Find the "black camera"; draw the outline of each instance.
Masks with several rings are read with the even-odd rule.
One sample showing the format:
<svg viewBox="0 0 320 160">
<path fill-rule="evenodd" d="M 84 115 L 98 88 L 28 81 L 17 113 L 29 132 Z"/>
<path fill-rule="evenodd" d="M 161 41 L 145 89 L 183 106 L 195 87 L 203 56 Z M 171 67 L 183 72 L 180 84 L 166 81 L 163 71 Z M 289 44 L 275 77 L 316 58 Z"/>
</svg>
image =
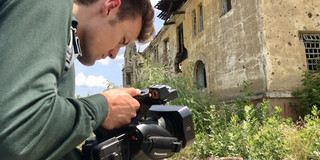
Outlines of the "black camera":
<svg viewBox="0 0 320 160">
<path fill-rule="evenodd" d="M 119 129 L 108 131 L 101 128 L 98 129 L 94 132 L 96 137 L 87 140 L 82 147 L 82 151 L 86 160 L 132 160 L 137 159 L 141 160 L 154 159 L 164 159 L 172 156 L 183 148 L 192 144 L 195 138 L 194 127 L 191 111 L 185 106 L 175 106 L 165 105 L 166 102 L 178 97 L 176 90 L 173 90 L 169 87 L 165 85 L 155 85 L 149 87 L 149 89 L 141 90 L 141 94 L 135 97 L 140 103 L 140 108 L 137 113 L 137 116 L 132 120 L 130 124 Z"/>
</svg>

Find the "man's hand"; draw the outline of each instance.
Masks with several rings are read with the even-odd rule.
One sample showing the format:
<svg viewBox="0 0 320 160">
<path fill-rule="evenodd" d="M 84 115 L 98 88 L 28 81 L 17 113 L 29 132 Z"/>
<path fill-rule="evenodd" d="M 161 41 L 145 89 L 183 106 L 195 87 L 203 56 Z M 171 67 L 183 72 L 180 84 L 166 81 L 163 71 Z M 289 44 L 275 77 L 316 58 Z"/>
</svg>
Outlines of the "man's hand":
<svg viewBox="0 0 320 160">
<path fill-rule="evenodd" d="M 102 127 L 108 130 L 111 130 L 115 128 L 118 128 L 126 124 L 130 123 L 131 119 L 132 118 L 136 116 L 136 112 L 139 108 L 140 106 L 139 102 L 135 99 L 132 97 L 140 94 L 140 91 L 136 89 L 132 88 L 121 88 L 119 89 L 111 89 L 101 93 L 98 93 L 105 96 L 108 102 L 108 114 L 105 120 L 102 124 Z"/>
</svg>

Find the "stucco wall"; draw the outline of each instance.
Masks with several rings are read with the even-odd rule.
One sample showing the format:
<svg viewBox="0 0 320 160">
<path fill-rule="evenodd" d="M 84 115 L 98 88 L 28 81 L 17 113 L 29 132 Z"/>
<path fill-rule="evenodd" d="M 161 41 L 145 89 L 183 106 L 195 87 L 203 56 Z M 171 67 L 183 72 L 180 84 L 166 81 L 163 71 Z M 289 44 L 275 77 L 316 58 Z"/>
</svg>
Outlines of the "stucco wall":
<svg viewBox="0 0 320 160">
<path fill-rule="evenodd" d="M 164 39 L 169 39 L 169 48 L 168 52 L 169 58 L 169 65 L 173 72 L 175 57 L 178 51 L 177 27 L 183 23 L 184 35 L 184 43 L 188 53 L 188 58 L 182 64 L 182 70 L 184 70 L 190 62 L 194 63 L 200 60 L 205 64 L 206 73 L 208 85 L 208 91 L 213 93 L 220 98 L 229 99 L 234 98 L 234 96 L 239 95 L 239 91 L 243 88 L 242 84 L 244 80 L 254 80 L 253 88 L 257 94 L 262 94 L 265 90 L 265 82 L 264 59 L 262 56 L 261 24 L 258 0 L 248 2 L 248 0 L 236 1 L 232 1 L 233 9 L 224 15 L 222 15 L 220 0 L 189 0 L 182 6 L 180 10 L 185 12 L 185 14 L 173 16 L 170 21 L 175 21 L 174 25 L 164 26 L 153 42 L 143 53 L 155 61 L 158 59 L 163 62 Z M 198 31 L 196 35 L 193 35 L 193 29 L 192 12 L 197 11 L 197 20 L 199 23 L 199 5 L 203 5 L 204 26 L 204 30 Z M 156 47 L 158 53 L 154 52 Z M 153 64 L 160 64 L 155 62 Z"/>
<path fill-rule="evenodd" d="M 265 91 L 265 81 L 264 60 L 263 55 L 261 55 L 262 50 L 261 23 L 259 11 L 259 4 L 257 0 L 253 1 L 244 0 L 240 1 L 232 1 L 232 9 L 223 16 L 221 12 L 221 5 L 220 0 L 193 0 L 187 8 L 186 6 L 185 22 L 185 43 L 189 56 L 188 60 L 184 62 L 185 66 L 190 61 L 195 62 L 199 60 L 204 62 L 207 74 L 208 88 L 209 91 L 213 91 L 215 95 L 226 99 L 235 97 L 243 87 L 242 82 L 250 79 L 254 81 L 253 88 L 258 95 Z M 204 30 L 196 35 L 193 35 L 192 24 L 192 11 L 197 9 L 197 7 L 201 2 L 204 7 Z"/>
<path fill-rule="evenodd" d="M 221 0 L 189 0 L 179 9 L 186 12 L 183 14 L 174 16 L 169 20 L 175 22 L 175 24 L 164 26 L 149 46 L 143 53 L 144 57 L 150 57 L 155 65 L 161 65 L 165 63 L 164 49 L 165 45 L 164 41 L 168 38 L 168 67 L 174 73 L 174 64 L 178 49 L 178 42 L 177 27 L 183 23 L 184 37 L 184 44 L 189 56 L 182 64 L 182 72 L 190 62 L 202 61 L 205 66 L 207 82 L 207 90 L 218 97 L 225 99 L 231 99 L 240 94 L 240 90 L 244 80 L 253 80 L 253 84 L 252 88 L 256 93 L 256 97 L 279 98 L 285 98 L 292 99 L 290 92 L 297 87 L 301 86 L 301 76 L 306 67 L 306 61 L 304 48 L 303 44 L 299 38 L 299 33 L 320 32 L 320 0 L 246 0 L 232 1 L 232 9 L 222 16 L 221 4 Z M 198 31 L 196 35 L 193 35 L 193 29 L 192 12 L 197 11 L 197 21 L 199 21 L 199 7 L 200 3 L 203 7 L 204 30 Z"/>
<path fill-rule="evenodd" d="M 300 86 L 301 84 L 301 76 L 303 71 L 307 70 L 306 63 L 306 57 L 303 43 L 299 38 L 299 33 L 320 33 L 320 0 L 280 0 L 282 1 L 274 0 L 264 0 L 261 4 L 261 17 L 263 25 L 264 40 L 265 44 L 263 49 L 263 53 L 266 57 L 267 85 L 267 91 L 271 93 L 274 92 L 282 92 L 289 91 Z"/>
</svg>

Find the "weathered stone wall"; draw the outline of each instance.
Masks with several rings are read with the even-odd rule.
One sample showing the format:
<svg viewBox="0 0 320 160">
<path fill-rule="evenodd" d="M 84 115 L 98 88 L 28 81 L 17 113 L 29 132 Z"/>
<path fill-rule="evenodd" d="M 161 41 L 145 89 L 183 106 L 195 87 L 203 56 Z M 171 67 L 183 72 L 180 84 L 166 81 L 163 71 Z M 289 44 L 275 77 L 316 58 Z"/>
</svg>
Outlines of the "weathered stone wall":
<svg viewBox="0 0 320 160">
<path fill-rule="evenodd" d="M 133 61 L 135 61 L 135 59 L 133 59 L 133 55 L 135 55 L 136 51 L 136 47 L 135 43 L 130 43 L 132 44 L 129 44 L 126 48 L 124 55 L 124 68 L 122 70 L 123 86 L 124 87 L 129 87 L 127 80 L 128 80 L 127 75 L 130 74 L 132 75 L 130 76 L 134 76 L 133 74 L 134 68 Z"/>
<path fill-rule="evenodd" d="M 292 105 L 293 103 L 298 104 L 297 98 L 291 97 L 291 91 L 301 86 L 301 76 L 307 69 L 305 48 L 302 39 L 299 38 L 300 34 L 307 33 L 320 33 L 320 1 L 316 0 L 303 0 L 299 1 L 293 0 L 280 1 L 270 0 L 261 1 L 260 10 L 263 29 L 262 28 L 263 38 L 263 44 L 262 54 L 265 59 L 266 73 L 265 79 L 267 80 L 265 97 L 269 100 L 272 107 L 277 106 L 282 107 L 283 111 L 281 114 L 285 117 L 290 117 L 294 120 L 298 119 L 296 112 Z"/>
<path fill-rule="evenodd" d="M 164 53 L 165 43 L 166 38 L 168 41 L 168 47 L 167 52 L 168 58 L 168 65 L 172 72 L 174 72 L 174 62 L 175 56 L 177 52 L 177 38 L 176 25 L 171 25 L 169 26 L 164 26 L 159 32 L 155 38 L 144 51 L 142 54 L 144 57 L 149 58 L 153 64 L 154 65 L 163 65 L 165 61 L 165 57 Z"/>
<path fill-rule="evenodd" d="M 141 54 L 141 52 L 137 52 L 136 45 L 134 42 L 127 46 L 124 55 L 124 68 L 122 69 L 123 79 L 123 87 L 131 87 L 131 85 L 137 82 L 137 81 L 140 77 L 139 68 L 141 68 L 143 64 L 144 58 Z M 127 77 L 128 75 L 129 73 L 129 77 Z"/>
<path fill-rule="evenodd" d="M 173 16 L 170 21 L 175 21 L 175 24 L 163 27 L 162 29 L 150 46 L 144 52 L 144 56 L 152 58 L 154 65 L 163 64 L 164 59 L 164 40 L 169 39 L 168 55 L 169 59 L 168 64 L 174 73 L 174 63 L 176 55 L 178 51 L 177 27 L 182 24 L 184 32 L 184 44 L 188 54 L 188 58 L 182 64 L 182 71 L 191 62 L 195 63 L 200 60 L 205 64 L 206 73 L 208 85 L 208 91 L 213 93 L 219 97 L 227 99 L 239 94 L 239 91 L 242 87 L 242 81 L 250 79 L 254 80 L 254 90 L 258 93 L 263 93 L 265 90 L 265 80 L 262 54 L 261 56 L 262 43 L 260 31 L 261 30 L 260 19 L 258 12 L 258 1 L 248 3 L 247 1 L 236 1 L 232 3 L 232 10 L 222 16 L 220 0 L 189 0 L 179 9 L 186 14 Z M 192 12 L 197 12 L 197 20 L 199 24 L 199 5 L 203 6 L 204 31 L 197 31 L 196 35 L 193 34 L 193 29 Z"/>
<path fill-rule="evenodd" d="M 257 94 L 262 94 L 265 90 L 265 79 L 264 60 L 261 54 L 262 50 L 262 36 L 260 30 L 262 29 L 259 11 L 259 5 L 257 0 L 253 1 L 244 0 L 240 1 L 232 1 L 232 9 L 224 15 L 222 15 L 220 0 L 194 0 L 189 2 L 189 6 L 185 8 L 186 13 L 183 18 L 184 20 L 185 45 L 188 51 L 189 58 L 185 61 L 183 66 L 187 65 L 189 61 L 196 62 L 200 59 L 205 65 L 209 92 L 213 91 L 216 96 L 226 99 L 230 99 L 239 94 L 240 89 L 243 87 L 242 82 L 250 79 L 254 81 L 253 88 Z M 204 7 L 204 30 L 194 36 L 192 28 L 192 11 L 196 9 L 201 2 Z"/>
<path fill-rule="evenodd" d="M 239 89 L 243 88 L 242 83 L 245 80 L 253 80 L 254 85 L 252 86 L 256 93 L 265 92 L 264 84 L 265 82 L 264 75 L 263 60 L 260 54 L 262 44 L 261 43 L 261 35 L 259 34 L 260 26 L 257 1 L 247 2 L 249 1 L 233 1 L 232 6 L 232 10 L 225 15 L 219 17 L 216 23 L 220 25 L 212 31 L 218 33 L 214 36 L 218 40 L 213 44 L 218 47 L 217 54 L 218 56 L 213 55 L 213 58 L 222 60 L 215 67 L 219 71 L 211 71 L 215 74 L 219 75 L 219 78 L 214 82 L 220 91 L 227 93 L 221 96 L 228 97 L 229 94 L 232 98 L 235 93 L 239 93 Z M 225 62 L 225 68 L 219 68 L 219 66 L 224 66 Z"/>
<path fill-rule="evenodd" d="M 270 93 L 275 92 L 286 92 L 294 89 L 301 85 L 301 76 L 303 71 L 307 70 L 305 48 L 303 42 L 299 38 L 299 33 L 311 33 L 313 32 L 320 33 L 320 0 L 288 0 L 284 1 L 266 0 L 261 2 L 261 16 L 263 27 L 264 40 L 263 55 L 265 56 L 266 64 L 267 91 Z"/>
<path fill-rule="evenodd" d="M 180 9 L 180 11 L 185 11 L 185 14 L 173 16 L 170 20 L 175 22 L 175 24 L 164 26 L 149 46 L 143 53 L 143 57 L 150 57 L 155 65 L 161 65 L 167 63 L 172 72 L 174 72 L 174 64 L 176 56 L 178 52 L 178 38 L 177 27 L 183 23 L 184 37 L 184 44 L 188 54 L 188 58 L 182 62 L 182 72 L 190 62 L 195 63 L 199 61 L 203 62 L 205 66 L 208 92 L 212 92 L 216 96 L 228 100 L 240 95 L 240 89 L 243 89 L 243 80 L 253 80 L 253 84 L 252 89 L 255 91 L 257 99 L 266 98 L 271 101 L 272 106 L 280 104 L 284 106 L 289 106 L 290 102 L 295 100 L 291 95 L 291 91 L 301 85 L 301 76 L 306 67 L 306 60 L 304 46 L 302 42 L 299 38 L 299 33 L 320 33 L 320 1 L 318 0 L 250 0 L 232 1 L 232 9 L 225 14 L 222 14 L 221 0 L 188 0 Z M 197 12 L 197 20 L 199 24 L 199 5 L 203 5 L 204 27 L 203 31 L 198 30 L 196 35 L 193 34 L 193 11 Z M 167 55 L 165 55 L 165 40 L 168 40 L 168 44 Z M 287 110 L 285 114 L 291 114 L 292 110 Z"/>
</svg>

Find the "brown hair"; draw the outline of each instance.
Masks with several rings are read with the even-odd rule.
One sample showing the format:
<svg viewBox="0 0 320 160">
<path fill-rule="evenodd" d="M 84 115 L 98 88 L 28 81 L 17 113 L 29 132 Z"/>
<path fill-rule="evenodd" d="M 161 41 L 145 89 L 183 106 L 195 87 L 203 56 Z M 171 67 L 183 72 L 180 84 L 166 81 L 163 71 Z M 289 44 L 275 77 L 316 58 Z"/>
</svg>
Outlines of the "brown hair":
<svg viewBox="0 0 320 160">
<path fill-rule="evenodd" d="M 137 39 L 139 43 L 145 43 L 151 40 L 151 39 L 155 32 L 154 23 L 153 25 L 154 19 L 154 10 L 151 4 L 150 0 L 121 0 L 121 5 L 117 14 L 117 21 L 120 21 L 128 19 L 134 19 L 138 16 L 142 16 L 142 27 Z M 77 0 L 78 3 L 85 5 L 89 5 L 98 1 L 99 0 Z"/>
</svg>

